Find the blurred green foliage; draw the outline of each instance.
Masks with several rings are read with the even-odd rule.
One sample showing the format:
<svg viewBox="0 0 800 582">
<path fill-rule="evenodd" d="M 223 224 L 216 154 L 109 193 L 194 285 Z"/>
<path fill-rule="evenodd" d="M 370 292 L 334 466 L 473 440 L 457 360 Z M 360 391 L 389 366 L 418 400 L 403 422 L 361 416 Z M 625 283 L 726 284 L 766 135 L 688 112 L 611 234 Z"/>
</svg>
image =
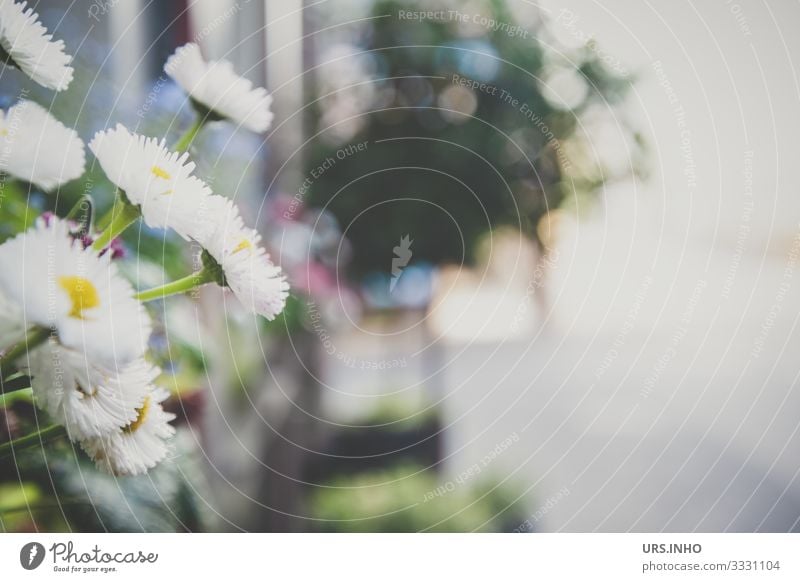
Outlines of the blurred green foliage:
<svg viewBox="0 0 800 582">
<path fill-rule="evenodd" d="M 593 50 L 578 51 L 578 62 L 561 63 L 587 86 L 582 102 L 565 107 L 546 97 L 543 85 L 558 58 L 558 45 L 541 19 L 515 36 L 501 28 L 465 35 L 456 18 L 400 19 L 402 10 L 435 10 L 459 6 L 386 0 L 375 3 L 366 30 L 354 31 L 353 52 L 344 62 L 361 63 L 362 80 L 353 72 L 350 85 L 325 78 L 345 66 L 334 58 L 320 65 L 318 94 L 331 91 L 317 102 L 314 144 L 308 166 L 312 205 L 328 205 L 342 224 L 354 250 L 353 270 L 356 275 L 387 270 L 387 259 L 402 235 L 411 234 L 415 260 L 426 260 L 435 264 L 471 262 L 477 237 L 498 225 L 511 224 L 536 239 L 536 224 L 548 210 L 559 207 L 567 196 L 581 197 L 596 189 L 609 176 L 600 169 L 588 174 L 571 169 L 563 144 L 578 136 L 580 114 L 594 103 L 614 108 L 631 82 L 605 67 Z M 515 26 L 515 17 L 504 0 L 477 4 L 485 18 Z M 341 154 L 342 148 L 366 141 L 362 152 Z M 486 84 L 476 88 L 459 86 L 459 78 Z"/>
<path fill-rule="evenodd" d="M 468 532 L 472 531 L 491 532 L 511 531 L 524 521 L 524 512 L 520 503 L 514 503 L 515 496 L 508 490 L 485 483 L 475 485 L 471 483 L 461 484 L 445 480 L 432 471 L 416 465 L 404 464 L 384 470 L 372 471 L 335 479 L 315 491 L 310 497 L 310 508 L 317 530 L 329 532 Z"/>
<path fill-rule="evenodd" d="M 144 476 L 117 478 L 100 472 L 76 446 L 63 439 L 43 449 L 32 449 L 17 458 L 15 463 L 11 458 L 0 462 L 0 470 L 12 480 L 0 486 L 0 531 L 153 532 L 205 531 L 209 529 L 210 518 L 203 498 L 208 496 L 199 460 L 192 446 L 185 439 L 177 438 L 172 461 L 163 463 Z"/>
</svg>

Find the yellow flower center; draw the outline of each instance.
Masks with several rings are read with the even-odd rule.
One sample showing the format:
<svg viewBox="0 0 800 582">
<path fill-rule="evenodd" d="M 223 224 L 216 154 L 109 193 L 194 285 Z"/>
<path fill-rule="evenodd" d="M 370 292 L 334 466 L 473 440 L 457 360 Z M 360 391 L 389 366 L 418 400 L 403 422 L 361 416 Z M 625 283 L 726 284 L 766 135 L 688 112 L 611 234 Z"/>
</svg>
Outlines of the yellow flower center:
<svg viewBox="0 0 800 582">
<path fill-rule="evenodd" d="M 62 276 L 58 278 L 58 285 L 66 292 L 70 299 L 71 303 L 71 309 L 68 316 L 78 319 L 84 319 L 83 311 L 100 306 L 100 299 L 96 288 L 89 280 L 78 276 Z"/>
<path fill-rule="evenodd" d="M 159 178 L 167 180 L 171 179 L 171 175 L 167 171 L 162 168 L 158 166 L 152 166 L 151 171 L 152 174 Z"/>
<path fill-rule="evenodd" d="M 171 180 L 171 175 L 164 169 L 159 166 L 155 165 L 151 167 L 151 173 L 158 178 L 166 180 Z M 164 195 L 168 195 L 172 193 L 172 189 L 168 189 L 160 194 Z"/>
<path fill-rule="evenodd" d="M 149 410 L 151 402 L 150 396 L 147 396 L 144 401 L 141 407 L 136 409 L 137 413 L 137 418 L 126 427 L 122 430 L 127 433 L 133 433 L 141 427 L 145 420 Z"/>
<path fill-rule="evenodd" d="M 247 239 L 243 239 L 234 249 L 231 254 L 234 254 L 244 250 L 248 250 L 252 248 L 252 243 Z"/>
</svg>

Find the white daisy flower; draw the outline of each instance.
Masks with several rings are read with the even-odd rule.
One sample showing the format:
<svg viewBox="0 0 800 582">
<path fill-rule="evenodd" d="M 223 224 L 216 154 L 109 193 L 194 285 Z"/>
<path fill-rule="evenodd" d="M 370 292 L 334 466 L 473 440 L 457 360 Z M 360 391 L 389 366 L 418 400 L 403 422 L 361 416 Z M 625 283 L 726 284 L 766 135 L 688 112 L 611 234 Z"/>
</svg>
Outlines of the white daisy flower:
<svg viewBox="0 0 800 582">
<path fill-rule="evenodd" d="M 271 126 L 273 115 L 270 109 L 273 97 L 263 88 L 254 88 L 250 81 L 236 74 L 230 62 L 224 60 L 218 61 L 205 61 L 197 44 L 190 43 L 179 48 L 166 62 L 164 70 L 171 77 L 188 93 L 191 99 L 203 114 L 209 114 L 212 118 L 227 118 L 255 132 L 263 133 Z"/>
<path fill-rule="evenodd" d="M 101 257 L 70 235 L 68 222 L 54 217 L 48 223 L 41 218 L 31 229 L 0 245 L 0 291 L 22 308 L 25 324 L 49 327 L 54 331 L 61 345 L 82 352 L 91 361 L 112 369 L 140 358 L 144 353 L 151 329 L 149 317 L 143 307 L 133 296 L 134 292 L 130 284 L 118 272 L 108 253 Z"/>
<path fill-rule="evenodd" d="M 46 110 L 35 102 L 24 100 L 13 106 L 6 112 L 0 111 L 0 171 L 36 185 L 47 192 L 82 175 L 85 167 L 84 144 L 75 131 L 66 127 Z"/>
<path fill-rule="evenodd" d="M 284 308 L 288 294 L 289 286 L 280 268 L 272 263 L 269 256 L 260 244 L 261 236 L 253 229 L 245 227 L 237 207 L 229 200 L 221 196 L 212 195 L 209 200 L 209 211 L 212 221 L 206 222 L 206 228 L 196 234 L 195 238 L 214 259 L 222 269 L 225 285 L 231 289 L 241 303 L 250 310 L 272 321 Z"/>
<path fill-rule="evenodd" d="M 39 84 L 49 89 L 60 91 L 67 89 L 73 77 L 73 68 L 69 66 L 72 58 L 64 52 L 65 45 L 62 40 L 54 41 L 48 31 L 38 20 L 38 15 L 23 2 L 18 4 L 10 0 L 0 0 L 0 61 L 18 68 Z"/>
<path fill-rule="evenodd" d="M 175 434 L 175 429 L 169 423 L 176 415 L 164 411 L 160 403 L 169 395 L 165 390 L 154 389 L 146 397 L 141 407 L 137 409 L 137 416 L 135 420 L 119 431 L 103 437 L 91 438 L 81 441 L 82 448 L 94 461 L 98 468 L 113 475 L 122 476 L 131 476 L 145 473 L 164 459 L 169 451 L 166 440 Z"/>
<path fill-rule="evenodd" d="M 114 129 L 98 132 L 89 145 L 109 179 L 124 192 L 129 201 L 140 208 L 144 221 L 151 227 L 164 229 L 171 228 L 186 239 L 197 228 L 196 223 L 203 219 L 204 200 L 211 194 L 210 188 L 201 180 L 191 175 L 195 167 L 194 163 L 189 161 L 187 153 L 170 152 L 165 146 L 165 142 L 132 133 L 119 123 Z"/>
<path fill-rule="evenodd" d="M 25 329 L 22 311 L 16 303 L 12 301 L 0 290 L 0 353 L 15 345 L 25 337 Z"/>
<path fill-rule="evenodd" d="M 30 352 L 28 371 L 32 379 L 31 385 L 38 404 L 52 416 L 55 421 L 65 426 L 71 439 L 76 440 L 102 436 L 115 432 L 135 421 L 138 415 L 136 408 L 141 408 L 159 371 L 140 358 L 116 371 L 99 366 L 82 353 L 64 348 L 54 341 L 50 340 L 43 345 Z"/>
</svg>

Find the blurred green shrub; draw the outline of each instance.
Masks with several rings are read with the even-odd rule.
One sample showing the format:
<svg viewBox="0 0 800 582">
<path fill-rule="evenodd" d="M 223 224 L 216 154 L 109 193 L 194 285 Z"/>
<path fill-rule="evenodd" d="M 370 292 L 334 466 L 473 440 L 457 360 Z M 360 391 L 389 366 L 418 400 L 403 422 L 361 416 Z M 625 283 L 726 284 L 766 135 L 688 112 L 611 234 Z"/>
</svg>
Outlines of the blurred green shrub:
<svg viewBox="0 0 800 582">
<path fill-rule="evenodd" d="M 376 2 L 368 18 L 359 19 L 319 60 L 315 136 L 308 160 L 307 177 L 312 205 L 326 206 L 337 216 L 354 248 L 352 271 L 356 276 L 375 271 L 386 272 L 394 244 L 408 233 L 413 241 L 414 258 L 435 264 L 471 262 L 477 237 L 499 225 L 510 224 L 537 240 L 536 227 L 542 216 L 568 199 L 584 198 L 617 176 L 599 161 L 580 124 L 583 113 L 595 106 L 626 135 L 632 152 L 639 146 L 635 134 L 615 112 L 631 80 L 606 67 L 589 46 L 571 52 L 561 47 L 549 29 L 559 25 L 540 17 L 521 26 L 504 0 L 462 5 L 445 2 L 414 2 L 389 0 Z M 566 103 L 549 91 L 553 76 L 569 77 L 579 96 Z M 477 10 L 486 22 L 508 23 L 508 27 L 483 27 L 446 16 L 454 7 L 467 16 Z M 443 11 L 441 17 L 414 18 L 400 17 L 410 10 Z"/>
<path fill-rule="evenodd" d="M 511 531 L 525 519 L 521 503 L 514 503 L 516 496 L 508 489 L 483 483 L 474 486 L 470 483 L 460 484 L 443 479 L 434 472 L 415 465 L 403 464 L 385 470 L 371 471 L 345 477 L 336 478 L 315 491 L 310 497 L 311 514 L 316 521 L 315 530 L 330 532 L 468 532 L 472 531 L 491 532 Z"/>
</svg>

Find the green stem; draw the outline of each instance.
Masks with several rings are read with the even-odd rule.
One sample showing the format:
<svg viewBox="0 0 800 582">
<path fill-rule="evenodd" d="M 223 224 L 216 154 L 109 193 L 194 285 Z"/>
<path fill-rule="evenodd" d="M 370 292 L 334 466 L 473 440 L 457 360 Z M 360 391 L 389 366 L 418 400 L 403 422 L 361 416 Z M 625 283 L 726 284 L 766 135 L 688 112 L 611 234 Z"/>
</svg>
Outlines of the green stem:
<svg viewBox="0 0 800 582">
<path fill-rule="evenodd" d="M 107 221 L 107 216 L 104 216 L 99 222 L 109 222 L 109 223 L 102 233 L 93 243 L 92 248 L 98 251 L 104 249 L 114 238 L 118 236 L 129 226 L 139 218 L 141 214 L 139 208 L 123 200 L 119 205 L 116 201 L 110 212 L 111 220 Z"/>
<path fill-rule="evenodd" d="M 205 116 L 198 115 L 196 120 L 178 140 L 173 147 L 173 151 L 180 152 L 184 152 L 188 150 L 197 135 L 204 125 L 206 121 Z"/>
<path fill-rule="evenodd" d="M 9 376 L 5 377 L 0 377 L 0 380 L 8 384 L 12 383 L 16 380 L 22 379 L 27 377 L 27 375 L 20 371 L 14 371 Z M 12 391 L 18 388 L 14 388 L 11 390 L 6 390 L 6 392 Z"/>
<path fill-rule="evenodd" d="M 10 406 L 17 401 L 23 400 L 26 401 L 31 401 L 33 396 L 33 392 L 31 387 L 29 387 L 5 392 L 0 394 L 0 408 L 5 408 Z"/>
<path fill-rule="evenodd" d="M 8 367 L 16 360 L 25 355 L 31 350 L 43 343 L 47 340 L 51 332 L 48 328 L 36 327 L 29 332 L 25 338 L 10 349 L 0 357 L 0 378 L 4 377 Z"/>
<path fill-rule="evenodd" d="M 8 176 L 3 176 L 0 180 L 0 210 L 15 221 L 18 230 L 23 231 L 28 229 L 33 223 L 38 213 L 29 206 L 27 202 L 27 194 L 20 185 L 19 182 L 9 179 Z"/>
<path fill-rule="evenodd" d="M 65 217 L 66 220 L 74 220 L 80 223 L 82 230 L 88 233 L 90 228 L 93 209 L 93 202 L 91 197 L 87 195 L 81 195 Z"/>
<path fill-rule="evenodd" d="M 110 209 L 93 224 L 96 231 L 101 232 L 107 228 L 116 214 L 120 213 L 126 204 L 127 203 L 118 196 L 115 199 L 111 209 Z"/>
<path fill-rule="evenodd" d="M 58 502 L 20 505 L 8 507 L 0 507 L 0 515 L 3 515 L 15 513 L 32 513 L 40 511 L 55 510 L 65 507 L 84 505 L 90 506 L 93 505 L 90 501 L 77 499 L 73 500 L 64 500 L 62 497 Z"/>
<path fill-rule="evenodd" d="M 143 302 L 164 298 L 165 297 L 190 291 L 200 286 L 215 280 L 213 272 L 209 269 L 203 268 L 196 272 L 161 286 L 143 291 L 134 296 L 135 298 Z"/>
<path fill-rule="evenodd" d="M 39 430 L 34 433 L 0 444 L 0 459 L 5 458 L 20 450 L 44 445 L 45 443 L 56 439 L 66 435 L 66 431 L 64 427 L 60 425 L 52 425 Z"/>
</svg>

